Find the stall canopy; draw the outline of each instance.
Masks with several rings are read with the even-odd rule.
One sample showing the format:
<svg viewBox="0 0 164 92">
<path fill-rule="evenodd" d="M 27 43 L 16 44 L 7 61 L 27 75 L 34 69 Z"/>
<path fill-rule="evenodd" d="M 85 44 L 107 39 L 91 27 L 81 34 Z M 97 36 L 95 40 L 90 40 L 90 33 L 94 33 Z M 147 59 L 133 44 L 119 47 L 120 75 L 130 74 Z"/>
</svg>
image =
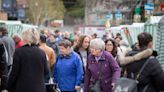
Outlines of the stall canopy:
<svg viewBox="0 0 164 92">
<path fill-rule="evenodd" d="M 24 24 L 19 21 L 4 21 L 0 20 L 0 27 L 5 27 L 8 31 L 8 35 L 11 36 L 16 33 L 19 34 L 24 30 L 30 28 L 37 28 L 37 26 L 26 24 Z"/>
<path fill-rule="evenodd" d="M 161 64 L 164 69 L 164 16 L 153 16 L 149 19 L 151 20 L 149 20 L 145 23 L 145 27 L 144 31 L 150 33 L 153 37 L 153 49 L 155 49 L 158 53 L 158 57 L 157 57 Z"/>
</svg>

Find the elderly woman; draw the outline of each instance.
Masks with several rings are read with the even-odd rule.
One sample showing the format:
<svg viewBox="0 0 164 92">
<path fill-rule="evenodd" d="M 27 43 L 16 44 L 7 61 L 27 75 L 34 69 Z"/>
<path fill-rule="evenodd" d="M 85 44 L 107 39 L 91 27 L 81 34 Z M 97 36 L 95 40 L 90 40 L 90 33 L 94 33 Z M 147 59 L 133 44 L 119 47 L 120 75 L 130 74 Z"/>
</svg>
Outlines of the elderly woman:
<svg viewBox="0 0 164 92">
<path fill-rule="evenodd" d="M 88 57 L 85 76 L 84 88 L 84 92 L 89 92 L 90 90 L 90 86 L 95 84 L 98 81 L 100 81 L 100 86 L 101 92 L 112 92 L 112 88 L 114 88 L 116 80 L 120 77 L 120 69 L 117 63 L 113 57 L 110 53 L 105 51 L 105 43 L 100 39 L 93 39 L 92 41 L 91 39 L 90 46 L 91 53 Z"/>
<path fill-rule="evenodd" d="M 44 83 L 44 76 L 48 74 L 49 73 L 47 63 L 46 56 L 44 52 L 40 49 L 37 46 L 37 45 L 39 41 L 39 36 L 40 38 L 38 31 L 34 29 L 29 29 L 25 31 L 23 31 L 22 36 L 24 42 L 24 46 L 20 48 L 16 49 L 13 60 L 13 64 L 11 73 L 10 73 L 7 86 L 7 90 L 10 92 L 46 92 L 46 89 Z"/>
</svg>

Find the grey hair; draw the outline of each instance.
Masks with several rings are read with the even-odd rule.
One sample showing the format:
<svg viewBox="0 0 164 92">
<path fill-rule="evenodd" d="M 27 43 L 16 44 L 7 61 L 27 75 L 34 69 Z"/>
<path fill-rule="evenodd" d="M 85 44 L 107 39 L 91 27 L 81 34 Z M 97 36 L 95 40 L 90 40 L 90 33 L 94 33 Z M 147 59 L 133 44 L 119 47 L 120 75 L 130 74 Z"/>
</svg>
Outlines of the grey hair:
<svg viewBox="0 0 164 92">
<path fill-rule="evenodd" d="M 25 42 L 23 43 L 31 45 L 32 44 L 38 44 L 39 43 L 40 35 L 37 29 L 33 28 L 29 28 L 31 29 L 28 29 L 22 32 L 22 37 L 24 41 L 25 39 Z"/>
<path fill-rule="evenodd" d="M 98 38 L 91 40 L 90 45 L 90 47 L 93 47 L 102 51 L 105 50 L 105 42 L 102 40 Z"/>
<path fill-rule="evenodd" d="M 19 37 L 17 38 L 22 39 L 21 35 L 17 33 L 15 33 L 15 35 L 14 33 L 12 37 L 14 38 L 15 37 Z"/>
</svg>

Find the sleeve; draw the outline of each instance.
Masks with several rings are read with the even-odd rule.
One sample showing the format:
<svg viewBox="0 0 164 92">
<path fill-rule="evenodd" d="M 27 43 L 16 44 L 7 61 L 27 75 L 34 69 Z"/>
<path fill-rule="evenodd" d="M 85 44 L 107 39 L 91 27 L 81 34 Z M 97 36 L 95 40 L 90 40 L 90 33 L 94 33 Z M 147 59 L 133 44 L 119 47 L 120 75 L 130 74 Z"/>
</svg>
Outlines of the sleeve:
<svg viewBox="0 0 164 92">
<path fill-rule="evenodd" d="M 53 69 L 54 73 L 53 71 L 53 79 L 54 83 L 58 83 L 57 78 L 57 65 L 59 56 L 58 58 L 57 56 L 56 62 Z"/>
<path fill-rule="evenodd" d="M 48 75 L 49 74 L 48 61 L 47 61 L 46 55 L 44 55 L 44 75 Z M 45 54 L 45 53 L 44 53 Z"/>
<path fill-rule="evenodd" d="M 82 62 L 79 56 L 77 54 L 77 59 L 75 63 L 76 65 L 76 76 L 77 74 L 76 79 L 76 86 L 80 86 L 82 80 L 83 72 L 83 67 Z"/>
<path fill-rule="evenodd" d="M 55 57 L 56 57 L 54 52 L 53 49 L 52 49 L 50 62 L 50 67 L 52 67 L 54 65 L 55 61 Z"/>
<path fill-rule="evenodd" d="M 113 74 L 112 79 L 112 83 L 115 83 L 118 78 L 120 77 L 121 71 L 121 70 L 117 62 L 110 53 L 108 56 L 108 58 L 110 66 L 111 69 Z"/>
<path fill-rule="evenodd" d="M 6 88 L 7 78 L 7 70 L 8 72 L 7 68 L 8 70 L 7 66 L 7 63 L 5 57 L 6 59 L 6 55 L 4 54 L 6 54 L 4 50 L 3 46 L 0 46 L 0 74 L 1 82 L 0 80 L 1 84 L 1 89 L 5 89 Z"/>
<path fill-rule="evenodd" d="M 88 60 L 87 58 L 87 63 L 86 68 L 84 80 L 84 92 L 89 92 L 89 88 L 91 76 L 91 73 L 88 67 L 89 65 Z"/>
<path fill-rule="evenodd" d="M 159 62 L 157 61 L 159 60 L 154 59 L 150 61 L 149 68 L 150 72 L 149 72 L 151 75 L 152 80 L 154 84 L 158 89 L 158 90 L 163 91 L 164 91 L 164 84 L 163 86 L 164 82 L 164 72 Z"/>
<path fill-rule="evenodd" d="M 19 75 L 20 65 L 20 61 L 21 63 L 20 57 L 18 53 L 18 51 L 16 51 L 13 58 L 13 63 L 11 73 L 10 73 L 7 85 L 7 90 L 11 91 L 15 85 L 18 77 Z"/>
</svg>

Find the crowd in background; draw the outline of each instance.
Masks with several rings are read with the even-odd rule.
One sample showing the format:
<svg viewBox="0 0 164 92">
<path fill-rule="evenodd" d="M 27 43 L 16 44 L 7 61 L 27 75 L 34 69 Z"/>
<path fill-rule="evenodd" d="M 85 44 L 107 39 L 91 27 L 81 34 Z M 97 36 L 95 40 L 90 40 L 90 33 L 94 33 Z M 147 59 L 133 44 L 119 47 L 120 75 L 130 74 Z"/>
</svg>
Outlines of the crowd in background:
<svg viewBox="0 0 164 92">
<path fill-rule="evenodd" d="M 0 28 L 0 59 L 1 63 L 0 68 L 0 80 L 1 78 L 0 90 L 5 90 L 11 92 L 46 92 L 45 83 L 49 83 L 52 78 L 53 82 L 57 84 L 61 92 L 75 92 L 80 91 L 89 92 L 90 86 L 94 85 L 96 82 L 100 82 L 101 92 L 112 92 L 115 86 L 117 79 L 124 75 L 125 70 L 127 71 L 126 76 L 130 78 L 135 77 L 142 66 L 150 56 L 154 56 L 144 70 L 143 74 L 141 78 L 139 78 L 139 92 L 141 92 L 148 83 L 149 86 L 146 92 L 158 92 L 164 90 L 164 72 L 160 64 L 156 58 L 157 52 L 152 49 L 152 42 L 153 38 L 149 33 L 143 32 L 138 35 L 138 41 L 133 46 L 129 46 L 128 42 L 122 38 L 120 33 L 116 34 L 116 36 L 107 36 L 110 34 L 104 34 L 103 38 L 98 38 L 96 32 L 92 35 L 77 34 L 73 34 L 68 32 L 62 32 L 59 30 L 51 31 L 45 30 L 29 29 L 24 31 L 20 34 L 15 34 L 11 37 L 7 37 L 7 30 L 4 28 Z"/>
</svg>

